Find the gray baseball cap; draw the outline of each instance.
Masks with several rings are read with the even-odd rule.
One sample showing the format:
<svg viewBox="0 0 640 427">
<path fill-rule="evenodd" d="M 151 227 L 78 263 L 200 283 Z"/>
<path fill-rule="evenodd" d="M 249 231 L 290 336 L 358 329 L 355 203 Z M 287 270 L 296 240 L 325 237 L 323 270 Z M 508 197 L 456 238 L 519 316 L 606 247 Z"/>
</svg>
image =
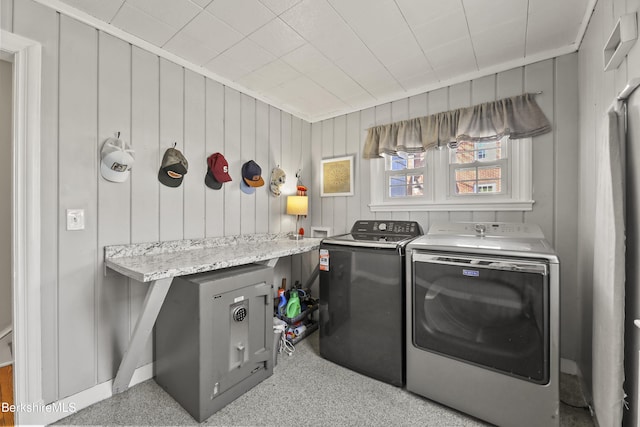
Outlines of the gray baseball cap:
<svg viewBox="0 0 640 427">
<path fill-rule="evenodd" d="M 176 147 L 177 143 L 174 143 L 174 147 L 167 149 L 164 154 L 161 166 L 158 174 L 158 178 L 161 183 L 169 187 L 177 187 L 181 185 L 184 176 L 188 171 L 188 162 L 184 156 Z"/>
</svg>

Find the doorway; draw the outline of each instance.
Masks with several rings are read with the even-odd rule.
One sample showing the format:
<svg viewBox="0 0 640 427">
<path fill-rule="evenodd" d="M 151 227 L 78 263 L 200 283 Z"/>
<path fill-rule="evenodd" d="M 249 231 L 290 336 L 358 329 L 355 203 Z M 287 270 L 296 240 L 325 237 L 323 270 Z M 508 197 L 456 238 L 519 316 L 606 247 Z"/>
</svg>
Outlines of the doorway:
<svg viewBox="0 0 640 427">
<path fill-rule="evenodd" d="M 1 203 L 0 208 L 0 401 L 10 405 L 14 404 L 13 381 L 13 310 L 12 303 L 13 299 L 11 271 L 11 238 L 12 208 L 11 203 Z M 0 170 L 4 171 L 4 177 L 13 177 L 11 159 L 13 127 L 13 55 L 2 53 L 0 57 L 0 151 L 6 155 L 0 155 Z M 0 197 L 4 200 L 12 200 L 11 179 L 1 179 L 0 184 Z M 13 412 L 2 412 L 0 418 L 4 421 L 4 425 L 14 425 Z"/>
<path fill-rule="evenodd" d="M 11 187 L 11 276 L 13 333 L 12 340 L 13 378 L 13 397 L 16 405 L 29 405 L 33 408 L 44 403 L 42 399 L 40 284 L 40 115 L 42 46 L 34 41 L 0 29 L 0 52 L 13 58 L 12 95 L 12 116 L 11 149 L 3 154 L 10 158 L 11 171 L 4 175 Z M 45 419 L 46 412 L 35 410 L 31 412 L 17 412 L 13 413 L 15 424 L 48 424 Z"/>
</svg>

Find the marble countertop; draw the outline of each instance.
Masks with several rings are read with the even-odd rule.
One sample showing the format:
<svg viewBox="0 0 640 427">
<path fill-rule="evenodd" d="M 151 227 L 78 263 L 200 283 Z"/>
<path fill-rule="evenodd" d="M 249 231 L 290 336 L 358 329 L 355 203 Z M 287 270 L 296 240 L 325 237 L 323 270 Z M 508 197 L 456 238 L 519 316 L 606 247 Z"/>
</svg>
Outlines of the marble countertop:
<svg viewBox="0 0 640 427">
<path fill-rule="evenodd" d="M 286 234 L 257 234 L 254 235 L 148 243 L 128 245 L 105 246 L 105 262 L 107 267 L 138 281 L 144 282 L 214 270 L 268 260 L 306 252 L 319 248 L 321 238 L 306 238 L 299 240 L 289 239 Z"/>
</svg>

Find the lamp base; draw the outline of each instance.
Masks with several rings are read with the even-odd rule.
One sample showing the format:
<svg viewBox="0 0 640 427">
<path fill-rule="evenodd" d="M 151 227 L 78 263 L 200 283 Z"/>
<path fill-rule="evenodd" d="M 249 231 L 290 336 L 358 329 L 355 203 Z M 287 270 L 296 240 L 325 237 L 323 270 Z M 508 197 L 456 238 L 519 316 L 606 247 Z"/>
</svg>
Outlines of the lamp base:
<svg viewBox="0 0 640 427">
<path fill-rule="evenodd" d="M 289 234 L 289 239 L 296 240 L 301 240 L 305 237 L 303 235 L 297 234 L 292 232 L 292 233 Z"/>
</svg>

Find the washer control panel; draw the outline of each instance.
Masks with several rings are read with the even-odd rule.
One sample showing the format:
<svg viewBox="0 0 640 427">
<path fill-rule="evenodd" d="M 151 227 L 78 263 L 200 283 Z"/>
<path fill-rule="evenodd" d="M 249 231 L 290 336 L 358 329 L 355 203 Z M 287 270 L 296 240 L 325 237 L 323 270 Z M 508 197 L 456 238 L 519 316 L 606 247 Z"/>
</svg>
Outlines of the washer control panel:
<svg viewBox="0 0 640 427">
<path fill-rule="evenodd" d="M 351 230 L 351 234 L 374 234 L 383 236 L 396 235 L 400 235 L 414 237 L 424 234 L 421 227 L 418 222 L 412 221 L 377 220 L 358 220 L 353 226 Z"/>
</svg>

